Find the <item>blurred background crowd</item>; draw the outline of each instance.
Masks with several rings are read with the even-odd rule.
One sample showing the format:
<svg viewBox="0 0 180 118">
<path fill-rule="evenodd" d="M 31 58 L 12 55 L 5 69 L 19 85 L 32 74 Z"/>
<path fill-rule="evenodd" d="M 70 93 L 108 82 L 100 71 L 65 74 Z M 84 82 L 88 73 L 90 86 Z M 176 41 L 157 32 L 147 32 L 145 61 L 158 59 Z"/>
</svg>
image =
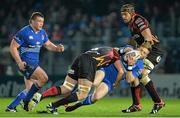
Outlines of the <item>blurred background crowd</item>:
<svg viewBox="0 0 180 118">
<path fill-rule="evenodd" d="M 30 16 L 33 11 L 38 11 L 42 12 L 45 16 L 45 23 L 44 27 L 49 35 L 49 39 L 53 42 L 57 44 L 62 43 L 65 45 L 65 51 L 63 54 L 59 53 L 51 53 L 44 49 L 41 50 L 41 66 L 46 70 L 49 75 L 56 75 L 65 74 L 74 57 L 80 53 L 94 47 L 105 46 L 114 46 L 119 47 L 126 43 L 130 34 L 126 24 L 123 23 L 119 13 L 119 9 L 121 6 L 123 4 L 129 1 L 135 3 L 137 13 L 142 15 L 150 21 L 151 27 L 157 36 L 158 36 L 165 51 L 165 54 L 159 67 L 155 72 L 158 73 L 180 73 L 180 11 L 180 0 L 172 0 L 168 1 L 160 0 L 124 0 L 125 2 L 121 0 L 1 0 L 0 9 L 0 58 L 0 75 L 18 75 L 17 67 L 9 52 L 9 46 L 14 34 L 24 26 L 28 25 L 28 21 Z"/>
</svg>

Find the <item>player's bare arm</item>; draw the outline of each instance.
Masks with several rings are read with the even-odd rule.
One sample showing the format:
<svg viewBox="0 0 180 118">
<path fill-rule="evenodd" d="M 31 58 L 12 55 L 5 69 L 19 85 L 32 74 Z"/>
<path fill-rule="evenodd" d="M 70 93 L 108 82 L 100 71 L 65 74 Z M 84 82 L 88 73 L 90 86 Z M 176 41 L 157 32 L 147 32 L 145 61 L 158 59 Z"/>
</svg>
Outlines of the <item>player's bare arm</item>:
<svg viewBox="0 0 180 118">
<path fill-rule="evenodd" d="M 159 40 L 155 37 L 153 36 L 150 29 L 148 28 L 144 30 L 141 32 L 141 33 L 145 40 L 146 41 L 150 42 L 152 46 L 155 42 L 159 42 Z"/>
<path fill-rule="evenodd" d="M 10 47 L 10 52 L 13 57 L 15 60 L 20 70 L 24 71 L 26 63 L 27 62 L 22 61 L 19 55 L 18 49 L 20 45 L 13 39 L 11 42 Z"/>
<path fill-rule="evenodd" d="M 64 46 L 61 44 L 57 45 L 57 46 L 50 41 L 48 40 L 44 45 L 44 47 L 51 51 L 59 52 L 63 52 L 64 50 Z"/>
<path fill-rule="evenodd" d="M 114 82 L 113 86 L 116 87 L 118 86 L 120 81 L 122 80 L 124 73 L 120 60 L 117 60 L 114 64 L 116 68 L 118 71 L 118 72 L 115 83 Z"/>
<path fill-rule="evenodd" d="M 127 69 L 128 71 L 126 73 L 126 80 L 128 83 L 132 83 L 135 79 L 132 73 L 133 66 L 136 62 L 136 59 L 132 56 L 128 56 L 127 60 L 128 64 L 128 68 Z"/>
</svg>

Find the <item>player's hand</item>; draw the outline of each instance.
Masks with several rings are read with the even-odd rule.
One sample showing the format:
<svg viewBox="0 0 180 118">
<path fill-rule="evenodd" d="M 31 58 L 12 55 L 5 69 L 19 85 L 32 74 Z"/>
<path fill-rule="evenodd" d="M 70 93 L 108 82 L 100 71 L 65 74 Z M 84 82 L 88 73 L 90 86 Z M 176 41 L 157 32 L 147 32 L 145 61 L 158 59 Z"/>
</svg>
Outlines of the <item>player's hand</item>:
<svg viewBox="0 0 180 118">
<path fill-rule="evenodd" d="M 64 50 L 64 46 L 62 44 L 58 44 L 60 45 L 57 45 L 56 50 L 58 52 L 63 52 Z"/>
<path fill-rule="evenodd" d="M 17 63 L 20 70 L 23 71 L 24 71 L 26 66 L 26 62 L 22 61 L 18 63 Z"/>
<path fill-rule="evenodd" d="M 113 88 L 117 88 L 119 86 L 119 82 L 116 81 L 113 85 Z"/>
</svg>

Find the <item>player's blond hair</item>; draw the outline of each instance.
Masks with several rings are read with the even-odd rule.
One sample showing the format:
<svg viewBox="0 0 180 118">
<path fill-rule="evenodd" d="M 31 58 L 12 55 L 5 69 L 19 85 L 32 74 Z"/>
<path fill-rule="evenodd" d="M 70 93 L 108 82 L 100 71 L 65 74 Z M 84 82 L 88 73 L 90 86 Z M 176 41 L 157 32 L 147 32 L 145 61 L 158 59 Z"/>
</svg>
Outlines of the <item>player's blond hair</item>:
<svg viewBox="0 0 180 118">
<path fill-rule="evenodd" d="M 141 47 L 147 48 L 150 52 L 152 50 L 152 46 L 151 46 L 150 42 L 143 42 L 145 43 L 141 44 Z"/>
</svg>

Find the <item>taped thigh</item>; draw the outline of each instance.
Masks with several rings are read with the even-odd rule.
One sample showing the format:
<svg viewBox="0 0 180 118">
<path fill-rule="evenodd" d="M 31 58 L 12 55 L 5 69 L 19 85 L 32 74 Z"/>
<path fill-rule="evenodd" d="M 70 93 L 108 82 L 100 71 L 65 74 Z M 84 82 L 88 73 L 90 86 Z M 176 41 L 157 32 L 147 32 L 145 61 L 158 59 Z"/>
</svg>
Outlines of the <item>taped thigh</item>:
<svg viewBox="0 0 180 118">
<path fill-rule="evenodd" d="M 78 91 L 85 92 L 85 93 L 89 93 L 89 92 L 91 89 L 91 87 L 86 86 L 82 85 L 78 85 Z"/>
<path fill-rule="evenodd" d="M 154 69 L 154 66 L 152 62 L 147 59 L 144 59 L 144 69 L 148 70 L 147 71 L 147 75 L 148 74 Z"/>
<path fill-rule="evenodd" d="M 75 85 L 67 81 L 64 81 L 63 86 L 71 91 L 72 91 L 75 86 Z"/>
</svg>

